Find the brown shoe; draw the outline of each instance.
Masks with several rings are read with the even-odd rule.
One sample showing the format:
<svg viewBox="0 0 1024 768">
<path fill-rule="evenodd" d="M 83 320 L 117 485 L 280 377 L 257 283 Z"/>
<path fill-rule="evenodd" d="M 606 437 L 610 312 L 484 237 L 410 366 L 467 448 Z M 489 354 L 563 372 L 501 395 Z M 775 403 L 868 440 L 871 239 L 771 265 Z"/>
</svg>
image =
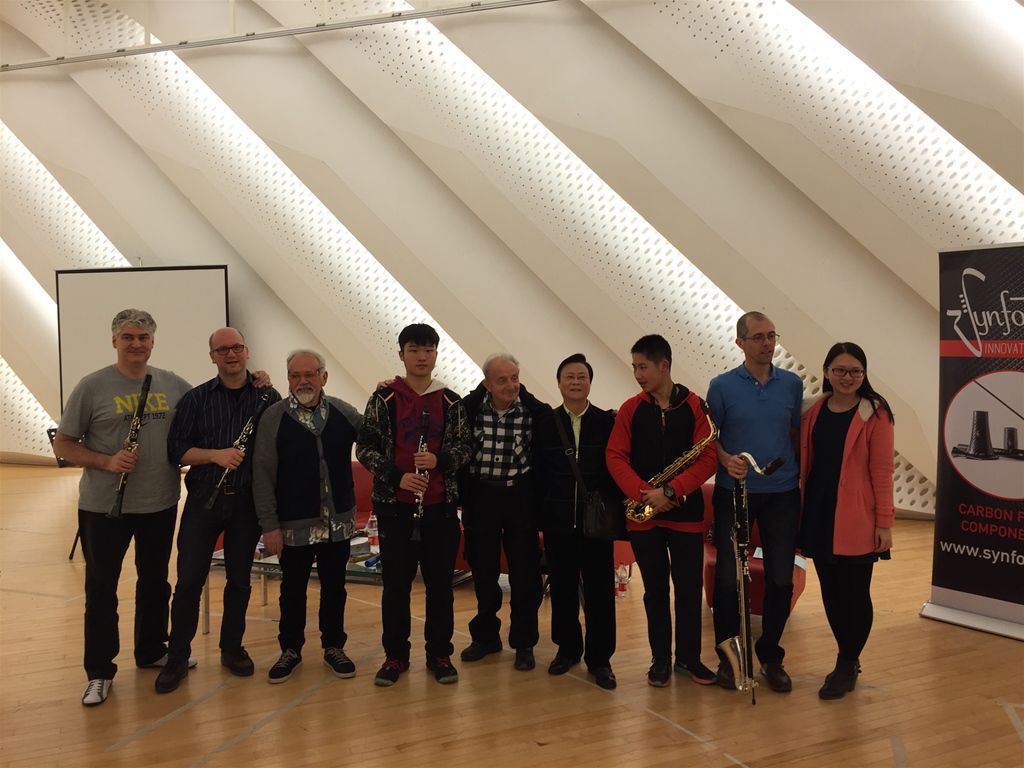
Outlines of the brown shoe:
<svg viewBox="0 0 1024 768">
<path fill-rule="evenodd" d="M 792 689 L 792 681 L 790 677 L 786 672 L 781 662 L 769 662 L 761 665 L 761 673 L 767 681 L 769 688 L 776 692 L 790 692 Z"/>
</svg>

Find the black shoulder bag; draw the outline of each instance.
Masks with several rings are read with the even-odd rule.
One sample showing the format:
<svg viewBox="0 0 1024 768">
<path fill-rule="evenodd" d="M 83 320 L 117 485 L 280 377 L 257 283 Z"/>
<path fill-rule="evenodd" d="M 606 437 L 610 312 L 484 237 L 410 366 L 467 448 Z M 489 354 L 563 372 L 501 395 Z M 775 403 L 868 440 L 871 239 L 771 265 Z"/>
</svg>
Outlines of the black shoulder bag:
<svg viewBox="0 0 1024 768">
<path fill-rule="evenodd" d="M 608 504 L 598 489 L 588 492 L 575 457 L 575 450 L 570 443 L 560 416 L 557 411 L 552 414 L 576 482 L 584 500 L 584 537 L 611 541 L 620 540 L 627 540 L 624 509 L 620 505 Z"/>
</svg>

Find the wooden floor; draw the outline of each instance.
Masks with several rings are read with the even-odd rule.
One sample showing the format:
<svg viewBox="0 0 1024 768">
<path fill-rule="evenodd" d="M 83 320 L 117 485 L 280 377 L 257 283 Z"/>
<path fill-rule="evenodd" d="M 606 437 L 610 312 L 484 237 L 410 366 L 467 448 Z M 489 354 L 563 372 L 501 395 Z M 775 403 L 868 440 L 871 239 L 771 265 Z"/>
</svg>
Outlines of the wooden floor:
<svg viewBox="0 0 1024 768">
<path fill-rule="evenodd" d="M 81 665 L 84 562 L 66 559 L 75 530 L 76 471 L 0 465 L 0 762 L 4 766 L 409 766 L 557 766 L 977 766 L 1023 766 L 1024 755 L 1024 643 L 919 618 L 918 611 L 928 596 L 933 526 L 927 522 L 898 522 L 894 560 L 877 566 L 875 584 L 876 617 L 857 690 L 839 702 L 822 702 L 815 695 L 836 654 L 812 572 L 784 638 L 794 692 L 780 695 L 760 687 L 756 707 L 745 694 L 696 685 L 677 675 L 667 690 L 645 684 L 649 658 L 639 576 L 618 604 L 618 650 L 612 662 L 620 684 L 613 693 L 596 688 L 580 666 L 564 677 L 549 677 L 544 669 L 555 653 L 549 638 L 549 606 L 543 605 L 537 671 L 514 672 L 510 650 L 471 665 L 457 661 L 461 680 L 456 685 L 438 686 L 417 656 L 422 640 L 422 587 L 414 591 L 414 666 L 393 688 L 376 688 L 371 680 L 380 663 L 380 587 L 351 584 L 346 619 L 349 653 L 359 668 L 355 679 L 337 680 L 319 660 L 313 593 L 306 661 L 287 684 L 270 686 L 265 674 L 277 656 L 277 588 L 271 581 L 269 605 L 262 608 L 255 588 L 245 642 L 258 667 L 255 678 L 234 678 L 219 666 L 217 643 L 222 572 L 213 573 L 213 633 L 198 637 L 193 648 L 199 663 L 178 691 L 165 696 L 153 693 L 154 672 L 132 666 L 133 572 L 129 556 L 122 579 L 120 671 L 105 705 L 85 709 L 79 700 L 86 681 Z M 472 585 L 456 587 L 456 649 L 468 644 L 466 628 L 474 606 Z M 705 663 L 714 664 L 712 617 L 704 611 Z"/>
</svg>

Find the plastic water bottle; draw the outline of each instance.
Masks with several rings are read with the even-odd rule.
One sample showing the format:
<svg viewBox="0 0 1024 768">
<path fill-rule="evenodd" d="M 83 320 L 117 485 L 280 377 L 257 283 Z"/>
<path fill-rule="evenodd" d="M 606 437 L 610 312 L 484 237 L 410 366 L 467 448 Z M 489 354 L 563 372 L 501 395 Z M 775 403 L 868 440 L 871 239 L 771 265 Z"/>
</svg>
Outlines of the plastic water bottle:
<svg viewBox="0 0 1024 768">
<path fill-rule="evenodd" d="M 616 589 L 618 597 L 626 597 L 629 576 L 627 567 L 624 563 L 620 563 L 617 568 L 616 573 Z"/>
<path fill-rule="evenodd" d="M 375 515 L 371 513 L 366 526 L 366 533 L 369 543 L 370 551 L 373 555 L 379 553 L 379 544 L 378 521 Z"/>
</svg>

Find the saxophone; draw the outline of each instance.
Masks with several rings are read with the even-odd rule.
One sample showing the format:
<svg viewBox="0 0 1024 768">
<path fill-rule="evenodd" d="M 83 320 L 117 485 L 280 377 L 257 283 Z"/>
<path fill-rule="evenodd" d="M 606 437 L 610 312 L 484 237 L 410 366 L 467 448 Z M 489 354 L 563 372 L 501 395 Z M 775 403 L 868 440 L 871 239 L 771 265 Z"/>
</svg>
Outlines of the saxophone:
<svg viewBox="0 0 1024 768">
<path fill-rule="evenodd" d="M 681 473 L 694 463 L 706 447 L 718 437 L 718 430 L 711 418 L 709 407 L 704 400 L 699 400 L 710 430 L 709 435 L 698 442 L 664 469 L 648 481 L 647 485 L 652 488 L 658 488 L 671 480 Z M 626 519 L 636 523 L 645 523 L 656 515 L 650 506 L 626 497 L 624 501 Z"/>
</svg>

